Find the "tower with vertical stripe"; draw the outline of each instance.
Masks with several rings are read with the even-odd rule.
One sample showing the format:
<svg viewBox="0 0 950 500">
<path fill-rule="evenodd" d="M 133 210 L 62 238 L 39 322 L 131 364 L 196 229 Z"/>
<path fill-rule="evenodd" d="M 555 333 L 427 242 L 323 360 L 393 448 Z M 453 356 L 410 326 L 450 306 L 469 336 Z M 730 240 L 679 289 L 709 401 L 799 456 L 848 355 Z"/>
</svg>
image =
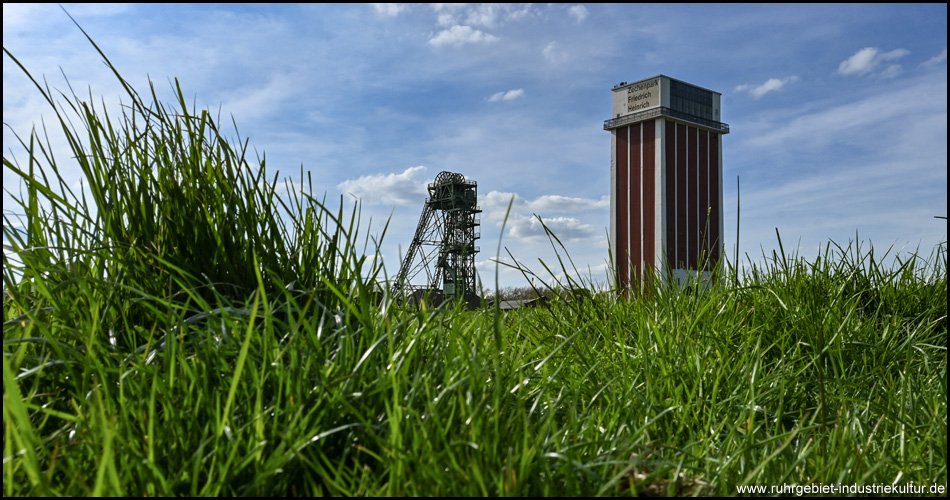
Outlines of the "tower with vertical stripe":
<svg viewBox="0 0 950 500">
<path fill-rule="evenodd" d="M 613 88 L 612 118 L 604 122 L 604 129 L 611 131 L 611 200 L 610 241 L 615 271 L 619 287 L 638 289 L 645 281 L 657 276 L 663 279 L 673 277 L 682 284 L 690 275 L 707 276 L 723 252 L 722 136 L 729 132 L 729 126 L 721 122 L 720 93 L 661 75 L 631 83 L 623 83 Z"/>
</svg>

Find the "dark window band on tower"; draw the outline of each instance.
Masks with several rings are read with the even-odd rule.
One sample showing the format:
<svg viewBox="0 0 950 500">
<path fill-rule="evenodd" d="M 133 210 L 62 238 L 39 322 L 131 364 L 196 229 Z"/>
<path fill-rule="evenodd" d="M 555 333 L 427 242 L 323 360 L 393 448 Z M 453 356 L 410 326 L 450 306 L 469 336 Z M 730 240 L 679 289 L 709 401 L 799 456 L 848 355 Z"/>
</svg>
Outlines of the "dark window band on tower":
<svg viewBox="0 0 950 500">
<path fill-rule="evenodd" d="M 713 92 L 674 80 L 670 80 L 670 87 L 671 98 L 670 102 L 672 110 L 679 111 L 694 116 L 708 120 L 713 120 Z"/>
</svg>

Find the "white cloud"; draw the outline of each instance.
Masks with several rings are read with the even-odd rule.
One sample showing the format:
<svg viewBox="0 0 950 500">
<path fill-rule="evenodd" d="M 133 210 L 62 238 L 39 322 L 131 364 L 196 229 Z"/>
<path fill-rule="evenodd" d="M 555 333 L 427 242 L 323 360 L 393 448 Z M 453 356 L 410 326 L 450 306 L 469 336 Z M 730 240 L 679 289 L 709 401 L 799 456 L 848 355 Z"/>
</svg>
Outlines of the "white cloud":
<svg viewBox="0 0 950 500">
<path fill-rule="evenodd" d="M 858 51 L 853 55 L 840 63 L 837 72 L 842 75 L 863 75 L 874 72 L 877 67 L 886 62 L 902 58 L 911 52 L 904 49 L 897 49 L 882 54 L 877 47 L 867 47 Z M 876 75 L 882 78 L 892 78 L 901 72 L 901 66 L 896 64 L 891 64 Z"/>
<path fill-rule="evenodd" d="M 373 7 L 377 14 L 390 17 L 394 17 L 407 9 L 407 4 L 391 3 L 372 3 L 372 7 Z"/>
<path fill-rule="evenodd" d="M 510 202 L 512 207 L 512 211 L 524 210 L 526 202 L 515 193 L 494 191 L 491 191 L 480 196 L 480 203 L 487 218 L 497 220 L 500 224 L 504 217 Z"/>
<path fill-rule="evenodd" d="M 870 147 L 878 148 L 883 145 L 896 146 L 904 143 L 893 138 L 894 131 L 913 130 L 911 124 L 932 120 L 946 124 L 946 81 L 921 80 L 908 85 L 896 87 L 862 99 L 812 110 L 795 117 L 781 116 L 765 122 L 746 125 L 757 130 L 756 135 L 749 135 L 743 142 L 743 147 L 761 148 L 770 151 L 797 151 L 827 147 L 832 144 L 865 144 Z M 946 140 L 940 140 L 940 133 L 929 132 L 922 135 L 910 134 L 907 139 L 914 139 L 914 147 L 924 151 L 934 149 L 927 147 L 927 143 L 946 144 Z M 874 141 L 864 142 L 858 139 L 867 138 L 869 133 L 881 134 Z M 934 96 L 932 100 L 920 100 L 921 95 Z M 882 141 L 890 135 L 890 140 Z M 908 124 L 903 127 L 896 124 Z M 854 131 L 861 131 L 860 136 Z"/>
<path fill-rule="evenodd" d="M 489 28 L 494 27 L 500 13 L 501 6 L 498 4 L 490 4 L 480 4 L 476 6 L 468 13 L 467 22 L 472 25 L 487 27 Z"/>
<path fill-rule="evenodd" d="M 597 230 L 591 225 L 572 217 L 564 217 L 544 218 L 543 223 L 536 217 L 515 216 L 509 219 L 509 236 L 523 240 L 532 241 L 546 239 L 547 235 L 544 229 L 545 225 L 560 241 L 577 241 L 592 238 L 597 235 Z"/>
<path fill-rule="evenodd" d="M 528 207 L 533 211 L 545 213 L 550 212 L 577 212 L 598 209 L 607 209 L 610 205 L 610 201 L 609 196 L 605 196 L 598 200 L 583 198 L 574 198 L 557 195 L 544 195 L 528 203 Z"/>
<path fill-rule="evenodd" d="M 748 84 L 737 86 L 735 90 L 738 92 L 743 92 L 748 91 L 753 98 L 758 99 L 767 93 L 773 91 L 781 90 L 786 84 L 796 82 L 799 78 L 796 76 L 791 76 L 782 79 L 772 78 L 768 79 L 765 83 L 757 86 Z"/>
<path fill-rule="evenodd" d="M 575 5 L 568 9 L 569 14 L 573 17 L 579 22 L 584 21 L 588 17 L 589 13 L 585 7 L 581 5 Z"/>
<path fill-rule="evenodd" d="M 439 14 L 437 21 L 440 26 L 448 26 L 456 24 L 455 16 L 449 13 Z"/>
<path fill-rule="evenodd" d="M 430 39 L 429 43 L 434 46 L 450 45 L 458 47 L 467 43 L 491 43 L 497 41 L 497 37 L 472 28 L 468 26 L 455 25 L 449 29 L 440 31 L 437 35 Z"/>
<path fill-rule="evenodd" d="M 267 118 L 280 111 L 282 104 L 287 102 L 300 91 L 297 79 L 294 75 L 282 73 L 274 73 L 266 83 L 246 87 L 224 94 L 224 105 L 231 112 L 245 120 L 255 120 Z"/>
<path fill-rule="evenodd" d="M 434 4 L 435 11 L 440 12 L 440 22 L 445 10 L 450 10 L 454 13 L 458 13 L 458 18 L 464 18 L 466 24 L 488 28 L 492 28 L 500 26 L 506 22 L 519 20 L 531 13 L 532 8 L 531 4 L 520 7 L 510 4 L 495 4 L 487 3 L 485 4 Z"/>
<path fill-rule="evenodd" d="M 895 49 L 895 50 L 885 53 L 881 55 L 881 60 L 884 61 L 898 59 L 910 54 L 909 50 L 903 49 Z"/>
<path fill-rule="evenodd" d="M 860 50 L 849 58 L 839 64 L 838 74 L 848 75 L 853 74 L 862 74 L 871 70 L 875 65 L 875 57 L 878 52 L 877 48 L 868 47 Z"/>
<path fill-rule="evenodd" d="M 381 174 L 362 176 L 358 179 L 344 181 L 337 185 L 338 189 L 359 199 L 366 205 L 388 204 L 415 207 L 421 207 L 426 197 L 426 181 L 418 181 L 414 179 L 417 174 L 425 171 L 427 167 L 421 166 L 409 167 L 401 173 Z"/>
<path fill-rule="evenodd" d="M 902 71 L 901 65 L 897 64 L 890 64 L 877 75 L 881 78 L 887 79 L 897 77 Z"/>
<path fill-rule="evenodd" d="M 921 66 L 931 68 L 929 67 L 934 67 L 947 61 L 947 49 L 945 48 L 936 56 L 935 56 L 921 64 Z"/>
<path fill-rule="evenodd" d="M 536 241 L 547 237 L 535 214 L 542 217 L 546 226 L 562 241 L 577 241 L 595 237 L 600 234 L 594 226 L 585 222 L 578 217 L 591 210 L 606 210 L 609 206 L 609 197 L 605 196 L 599 199 L 575 198 L 558 195 L 543 195 L 533 200 L 526 200 L 515 193 L 492 191 L 480 197 L 484 213 L 485 222 L 493 222 L 500 226 L 511 202 L 511 210 L 508 214 L 507 230 L 508 236 L 524 241 Z M 568 213 L 573 216 L 549 217 L 550 213 Z"/>
<path fill-rule="evenodd" d="M 514 90 L 510 90 L 506 92 L 499 92 L 489 97 L 488 100 L 490 102 L 507 101 L 519 98 L 524 96 L 525 92 L 521 89 Z"/>
<path fill-rule="evenodd" d="M 559 44 L 554 41 L 550 41 L 542 50 L 543 57 L 551 64 L 559 64 L 565 62 L 567 59 L 567 55 L 563 51 L 559 49 Z"/>
<path fill-rule="evenodd" d="M 508 11 L 506 20 L 510 21 L 514 21 L 519 20 L 525 17 L 531 13 L 531 5 L 529 4 L 520 9 L 521 10 Z"/>
</svg>

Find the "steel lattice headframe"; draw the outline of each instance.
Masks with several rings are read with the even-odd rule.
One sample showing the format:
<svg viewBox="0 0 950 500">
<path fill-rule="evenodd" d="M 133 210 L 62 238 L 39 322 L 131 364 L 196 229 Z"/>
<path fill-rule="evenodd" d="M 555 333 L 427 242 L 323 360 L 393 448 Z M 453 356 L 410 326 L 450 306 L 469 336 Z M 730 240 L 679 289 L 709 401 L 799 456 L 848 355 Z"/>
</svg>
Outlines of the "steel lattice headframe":
<svg viewBox="0 0 950 500">
<path fill-rule="evenodd" d="M 474 243 L 481 235 L 476 229 L 480 223 L 476 215 L 481 212 L 477 205 L 477 182 L 465 179 L 462 174 L 443 171 L 438 174 L 434 182 L 428 185 L 429 198 L 425 202 L 410 248 L 403 261 L 392 287 L 392 294 L 399 296 L 407 296 L 417 291 L 441 292 L 447 300 L 463 299 L 470 302 L 477 297 L 474 258 L 479 249 Z M 413 280 L 425 272 L 426 285 L 412 285 Z"/>
</svg>

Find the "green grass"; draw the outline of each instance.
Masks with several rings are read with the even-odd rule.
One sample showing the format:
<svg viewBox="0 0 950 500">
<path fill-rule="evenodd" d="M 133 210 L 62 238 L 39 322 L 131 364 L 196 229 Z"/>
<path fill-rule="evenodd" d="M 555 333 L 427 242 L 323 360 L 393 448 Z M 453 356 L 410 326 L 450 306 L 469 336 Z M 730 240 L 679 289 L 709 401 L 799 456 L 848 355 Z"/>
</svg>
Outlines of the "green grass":
<svg viewBox="0 0 950 500">
<path fill-rule="evenodd" d="M 540 308 L 515 311 L 405 308 L 381 294 L 378 247 L 359 237 L 358 206 L 348 220 L 312 195 L 311 183 L 282 195 L 282 184 L 245 160 L 246 143 L 221 135 L 218 119 L 188 107 L 178 86 L 175 105 L 160 105 L 153 90 L 146 100 L 128 85 L 124 115 L 114 119 L 85 99 L 36 87 L 48 99 L 72 150 L 56 158 L 43 130 L 23 139 L 24 163 L 4 156 L 3 166 L 25 181 L 16 210 L 5 207 L 4 237 L 21 254 L 22 264 L 4 261 L 3 486 L 5 496 L 22 495 L 737 495 L 737 486 L 796 484 L 947 484 L 947 256 L 941 247 L 930 257 L 876 255 L 871 247 L 829 245 L 814 261 L 781 252 L 741 270 L 725 262 L 724 278 L 709 286 L 657 287 L 644 296 L 584 293 L 585 283 L 567 282 L 575 300 L 555 299 Z M 71 192 L 59 173 L 67 165 L 82 170 L 88 192 Z M 570 260 L 565 261 L 539 272 L 566 271 Z"/>
</svg>

